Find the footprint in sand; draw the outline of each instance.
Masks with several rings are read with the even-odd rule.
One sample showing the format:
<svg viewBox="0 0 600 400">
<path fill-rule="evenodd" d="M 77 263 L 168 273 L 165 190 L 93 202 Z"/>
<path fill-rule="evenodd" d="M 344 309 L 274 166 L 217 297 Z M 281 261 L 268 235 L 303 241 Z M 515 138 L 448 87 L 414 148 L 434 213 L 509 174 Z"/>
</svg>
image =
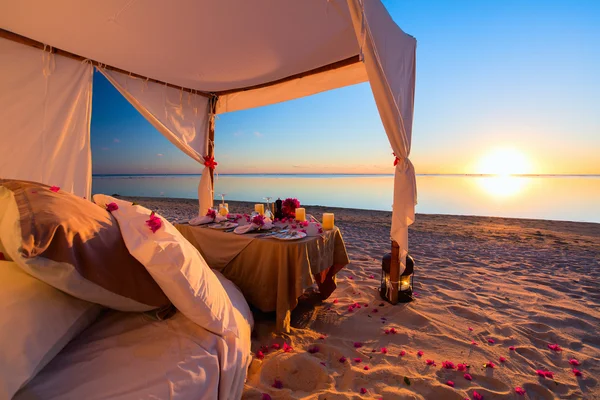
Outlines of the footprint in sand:
<svg viewBox="0 0 600 400">
<path fill-rule="evenodd" d="M 263 364 L 260 373 L 260 377 L 261 383 L 267 387 L 270 387 L 276 379 L 281 380 L 283 385 L 283 389 L 289 389 L 293 391 L 306 391 L 310 392 L 324 389 L 331 385 L 333 379 L 328 372 L 320 363 L 320 359 L 307 353 L 282 353 L 268 359 Z"/>
<path fill-rule="evenodd" d="M 459 306 L 448 306 L 447 309 L 451 312 L 456 315 L 472 321 L 478 322 L 480 323 L 487 322 L 490 320 L 486 316 L 473 311 L 465 307 Z"/>
</svg>

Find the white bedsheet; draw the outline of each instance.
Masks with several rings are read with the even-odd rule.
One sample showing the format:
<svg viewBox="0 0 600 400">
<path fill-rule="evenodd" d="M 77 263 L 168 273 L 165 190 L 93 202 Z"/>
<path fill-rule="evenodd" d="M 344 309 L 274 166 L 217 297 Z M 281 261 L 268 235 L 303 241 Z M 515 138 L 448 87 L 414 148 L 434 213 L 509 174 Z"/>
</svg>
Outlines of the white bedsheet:
<svg viewBox="0 0 600 400">
<path fill-rule="evenodd" d="M 228 293 L 235 308 L 240 337 L 221 337 L 209 332 L 195 324 L 179 312 L 166 321 L 153 321 L 142 314 L 109 311 L 68 345 L 27 385 L 13 398 L 18 400 L 33 399 L 84 399 L 88 400 L 105 399 L 125 400 L 136 399 L 208 399 L 239 399 L 243 390 L 247 369 L 250 362 L 250 336 L 253 324 L 252 315 L 244 298 L 235 285 L 217 272 L 218 277 Z"/>
</svg>

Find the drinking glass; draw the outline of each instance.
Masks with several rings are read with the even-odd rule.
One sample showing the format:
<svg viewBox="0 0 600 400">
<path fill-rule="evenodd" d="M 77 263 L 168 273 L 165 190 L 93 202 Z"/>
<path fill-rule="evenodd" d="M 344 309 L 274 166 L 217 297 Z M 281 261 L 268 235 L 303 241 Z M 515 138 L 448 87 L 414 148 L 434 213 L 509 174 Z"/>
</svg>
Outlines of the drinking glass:
<svg viewBox="0 0 600 400">
<path fill-rule="evenodd" d="M 274 219 L 273 211 L 272 213 L 270 201 L 272 200 L 272 197 L 264 197 L 267 203 L 266 205 L 266 209 L 264 214 L 265 218 L 268 218 L 272 220 Z"/>
</svg>

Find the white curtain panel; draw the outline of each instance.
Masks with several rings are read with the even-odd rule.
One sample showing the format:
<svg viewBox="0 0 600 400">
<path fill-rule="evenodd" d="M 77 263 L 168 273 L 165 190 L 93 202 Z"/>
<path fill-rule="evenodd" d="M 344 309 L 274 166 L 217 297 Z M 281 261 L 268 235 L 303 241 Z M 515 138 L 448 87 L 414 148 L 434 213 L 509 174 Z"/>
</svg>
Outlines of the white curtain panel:
<svg viewBox="0 0 600 400">
<path fill-rule="evenodd" d="M 213 204 L 213 190 L 209 168 L 203 165 L 208 149 L 208 133 L 211 116 L 209 112 L 209 99 L 200 95 L 187 92 L 160 84 L 102 68 L 98 69 L 128 101 L 163 135 L 172 143 L 186 154 L 200 163 L 199 168 L 202 174 L 198 188 L 199 212 L 202 216 Z"/>
<path fill-rule="evenodd" d="M 91 190 L 91 164 L 90 131 L 93 71 L 92 65 L 52 54 L 48 52 L 0 38 L 0 178 L 8 178 L 35 181 L 54 186 L 89 199 Z"/>
<path fill-rule="evenodd" d="M 417 202 L 415 171 L 409 158 L 411 143 L 414 104 L 416 40 L 402 31 L 394 22 L 383 5 L 379 0 L 348 0 L 348 4 L 371 86 L 378 110 L 393 151 L 399 159 L 395 169 L 393 210 L 391 236 L 400 245 L 401 273 L 405 268 L 405 257 L 408 251 L 408 226 L 415 221 L 414 208 Z M 390 163 L 395 159 L 390 154 Z"/>
</svg>

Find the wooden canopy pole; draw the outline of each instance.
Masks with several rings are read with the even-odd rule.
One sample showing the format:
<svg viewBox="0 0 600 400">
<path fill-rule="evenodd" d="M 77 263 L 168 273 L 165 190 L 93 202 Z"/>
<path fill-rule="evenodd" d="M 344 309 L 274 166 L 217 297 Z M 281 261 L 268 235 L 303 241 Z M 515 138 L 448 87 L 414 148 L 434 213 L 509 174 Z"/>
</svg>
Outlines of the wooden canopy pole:
<svg viewBox="0 0 600 400">
<path fill-rule="evenodd" d="M 390 280 L 391 288 L 388 288 L 388 298 L 390 303 L 394 305 L 398 303 L 399 298 L 398 293 L 399 289 L 400 271 L 400 247 L 396 241 L 392 240 L 391 243 L 391 253 L 390 276 Z"/>
<path fill-rule="evenodd" d="M 192 94 L 196 94 L 203 97 L 210 98 L 212 94 L 175 85 L 138 74 L 92 60 L 86 58 L 66 51 L 45 45 L 42 43 L 0 28 L 0 37 L 17 43 L 44 50 L 45 47 L 47 51 L 50 50 L 54 54 L 79 61 L 89 60 L 94 66 L 118 72 L 137 78 L 156 83 L 187 92 Z"/>
<path fill-rule="evenodd" d="M 208 147 L 207 151 L 209 157 L 214 157 L 214 146 L 215 132 L 215 122 L 216 108 L 218 100 L 218 95 L 213 94 L 209 100 L 209 120 L 208 143 Z M 214 169 L 211 169 L 211 191 L 214 200 Z"/>
</svg>

